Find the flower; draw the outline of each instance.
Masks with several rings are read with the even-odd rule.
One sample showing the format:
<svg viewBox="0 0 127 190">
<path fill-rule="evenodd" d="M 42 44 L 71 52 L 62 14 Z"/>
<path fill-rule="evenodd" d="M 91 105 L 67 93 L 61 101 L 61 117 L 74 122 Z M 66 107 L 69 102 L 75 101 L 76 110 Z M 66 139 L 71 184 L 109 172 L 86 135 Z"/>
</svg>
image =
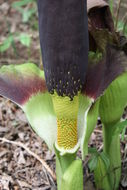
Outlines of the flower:
<svg viewBox="0 0 127 190">
<path fill-rule="evenodd" d="M 115 78 L 127 70 L 127 65 L 125 53 L 117 48 L 118 46 L 115 40 L 116 35 L 113 35 L 112 30 L 114 32 L 112 24 L 106 28 L 100 24 L 96 26 L 95 18 L 91 16 L 92 15 L 93 8 L 98 9 L 99 6 L 93 4 L 94 7 L 89 6 L 90 1 L 88 1 L 88 12 L 90 23 L 89 32 L 95 45 L 93 49 L 90 42 L 90 49 L 93 52 L 89 52 L 89 64 L 88 61 L 88 29 L 86 3 L 82 1 L 76 0 L 63 1 L 62 6 L 60 1 L 53 1 L 52 3 L 48 0 L 43 1 L 38 0 L 40 40 L 43 60 L 44 71 L 41 71 L 36 65 L 29 63 L 16 66 L 12 65 L 8 66 L 3 66 L 0 70 L 0 93 L 1 95 L 10 99 L 21 107 L 25 113 L 30 124 L 39 136 L 44 139 L 50 149 L 52 150 L 54 146 L 59 150 L 61 154 L 72 153 L 76 152 L 79 147 L 81 147 L 83 158 L 87 152 L 87 146 L 89 138 L 94 127 L 95 127 L 98 115 L 99 98 L 104 92 L 104 91 Z M 105 2 L 103 5 L 109 13 L 108 5 Z M 104 39 L 102 45 L 100 39 Z M 96 20 L 98 21 L 98 16 Z"/>
</svg>

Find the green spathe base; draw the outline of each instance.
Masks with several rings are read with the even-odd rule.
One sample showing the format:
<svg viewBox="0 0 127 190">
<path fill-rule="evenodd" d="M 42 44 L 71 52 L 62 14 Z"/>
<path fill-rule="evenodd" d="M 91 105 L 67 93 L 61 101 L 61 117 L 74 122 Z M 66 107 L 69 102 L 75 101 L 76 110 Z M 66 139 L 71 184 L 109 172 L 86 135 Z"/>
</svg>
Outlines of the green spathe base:
<svg viewBox="0 0 127 190">
<path fill-rule="evenodd" d="M 88 143 L 91 135 L 97 123 L 98 116 L 99 100 L 98 100 L 93 104 L 92 105 L 88 111 L 86 118 L 86 129 L 83 140 L 82 141 L 81 148 L 82 146 L 82 159 L 84 160 L 86 155 L 88 154 Z"/>
<path fill-rule="evenodd" d="M 44 139 L 50 149 L 53 149 L 53 145 L 57 140 L 57 117 L 61 118 L 61 117 L 69 119 L 77 119 L 77 144 L 74 145 L 74 148 L 66 149 L 62 146 L 57 149 L 61 151 L 61 154 L 66 154 L 67 152 L 72 154 L 77 151 L 77 150 L 81 145 L 82 153 L 84 152 L 83 147 L 84 141 L 86 137 L 87 133 L 87 115 L 91 105 L 92 99 L 86 96 L 79 93 L 74 98 L 71 102 L 69 97 L 64 97 L 66 98 L 60 97 L 56 98 L 56 94 L 50 95 L 47 91 L 44 78 L 44 72 L 39 69 L 35 64 L 29 63 L 18 65 L 3 66 L 0 70 L 0 94 L 12 100 L 22 108 L 26 115 L 28 120 L 32 127 L 39 136 Z"/>
<path fill-rule="evenodd" d="M 48 146 L 52 151 L 54 143 L 55 143 L 56 147 L 61 153 L 61 155 L 68 153 L 72 154 L 77 151 L 81 144 L 81 142 L 83 143 L 86 137 L 87 133 L 84 134 L 86 135 L 83 135 L 85 131 L 83 131 L 87 129 L 87 122 L 83 122 L 87 120 L 87 115 L 89 108 L 91 104 L 91 100 L 88 98 L 82 97 L 81 94 L 79 98 L 80 100 L 79 106 L 78 121 L 78 141 L 74 148 L 70 149 L 64 149 L 64 146 L 63 148 L 58 146 L 57 142 L 56 144 L 57 136 L 57 119 L 53 104 L 52 97 L 48 92 L 44 93 L 39 93 L 32 96 L 29 100 L 22 108 L 24 111 L 26 115 L 29 122 L 36 133 L 47 143 Z M 65 117 L 66 115 L 68 113 L 65 113 Z M 84 151 L 82 148 L 82 152 Z M 83 115 L 83 119 L 82 117 Z"/>
<path fill-rule="evenodd" d="M 23 109 L 26 114 L 28 120 L 32 127 L 35 131 L 47 144 L 50 150 L 51 149 L 52 151 L 53 147 L 53 146 L 57 138 L 57 128 L 56 117 L 53 106 L 51 95 L 48 93 L 43 93 L 45 94 L 39 93 L 38 94 L 32 97 L 23 107 Z"/>
</svg>

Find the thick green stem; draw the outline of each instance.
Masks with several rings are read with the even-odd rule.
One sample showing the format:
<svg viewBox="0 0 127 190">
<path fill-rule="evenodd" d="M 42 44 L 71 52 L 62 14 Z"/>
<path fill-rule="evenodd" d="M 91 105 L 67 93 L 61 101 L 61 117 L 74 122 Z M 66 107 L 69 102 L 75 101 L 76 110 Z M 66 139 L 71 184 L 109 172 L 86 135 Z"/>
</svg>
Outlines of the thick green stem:
<svg viewBox="0 0 127 190">
<path fill-rule="evenodd" d="M 97 189 L 108 190 L 112 190 L 109 181 L 107 174 L 107 168 L 104 162 L 104 160 L 102 160 L 102 159 L 99 155 L 98 159 L 97 166 L 94 171 L 94 177 Z"/>
<path fill-rule="evenodd" d="M 118 189 L 121 175 L 121 163 L 120 146 L 120 139 L 119 134 L 113 135 L 114 128 L 112 127 L 114 126 L 103 126 L 103 131 L 104 147 L 104 151 L 107 155 L 110 161 L 110 167 L 108 175 L 109 182 L 111 187 L 111 190 L 115 190 Z M 109 190 L 108 188 L 107 190 Z"/>
<path fill-rule="evenodd" d="M 70 154 L 70 155 L 68 154 L 61 156 L 59 151 L 55 149 L 56 155 L 56 168 L 57 182 L 58 190 L 61 190 L 61 186 L 62 180 L 63 175 L 66 170 L 71 164 L 75 159 L 76 158 L 76 154 Z"/>
<path fill-rule="evenodd" d="M 82 161 L 80 160 L 76 160 L 76 153 L 72 154 L 60 155 L 60 154 L 56 149 L 56 166 L 57 184 L 57 189 L 60 190 L 83 190 L 83 174 Z"/>
</svg>

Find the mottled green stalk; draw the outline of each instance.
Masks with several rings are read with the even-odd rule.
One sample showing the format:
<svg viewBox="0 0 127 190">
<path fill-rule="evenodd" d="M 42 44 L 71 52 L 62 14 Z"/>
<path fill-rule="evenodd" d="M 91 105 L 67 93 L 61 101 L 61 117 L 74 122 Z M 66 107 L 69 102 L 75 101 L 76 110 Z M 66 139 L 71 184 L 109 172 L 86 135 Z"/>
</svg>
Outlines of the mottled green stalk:
<svg viewBox="0 0 127 190">
<path fill-rule="evenodd" d="M 120 147 L 120 141 L 119 132 L 117 135 L 115 132 L 118 128 L 117 124 L 119 123 L 120 119 L 121 118 L 125 107 L 127 103 L 127 81 L 126 83 L 127 77 L 127 73 L 124 73 L 115 80 L 110 85 L 105 92 L 105 94 L 101 97 L 99 109 L 99 113 L 103 124 L 103 131 L 104 147 L 104 151 L 107 155 L 109 159 L 110 163 L 110 166 L 108 172 L 108 183 L 110 184 L 111 190 L 117 190 L 119 186 L 120 179 L 121 173 L 121 166 Z M 109 190 L 110 189 L 104 188 L 105 190 Z"/>
<path fill-rule="evenodd" d="M 83 172 L 82 161 L 80 160 L 76 160 L 76 153 L 72 154 L 68 154 L 61 156 L 59 152 L 56 149 L 56 166 L 57 184 L 57 189 L 60 190 L 83 190 Z"/>
<path fill-rule="evenodd" d="M 109 182 L 108 175 L 107 176 L 109 167 L 107 168 L 104 162 L 104 160 L 102 160 L 101 156 L 99 156 L 97 161 L 97 165 L 94 171 L 94 176 L 95 182 L 97 189 L 108 190 L 112 190 L 111 186 Z"/>
<path fill-rule="evenodd" d="M 111 127 L 113 126 L 103 126 L 103 131 L 104 147 L 104 151 L 107 155 L 110 161 L 110 166 L 109 170 L 108 175 L 109 182 L 111 189 L 115 190 L 118 189 L 121 175 L 121 163 L 120 146 L 120 139 L 119 134 L 117 134 L 113 136 L 110 135 L 113 130 L 111 130 Z"/>
<path fill-rule="evenodd" d="M 115 133 L 116 127 L 116 125 L 110 126 L 112 125 L 103 125 L 103 140 L 104 146 L 103 153 L 105 154 L 109 161 L 109 164 L 107 165 L 104 159 L 101 158 L 101 156 L 98 156 L 97 166 L 94 171 L 94 176 L 96 185 L 98 189 L 107 190 L 116 190 L 118 189 L 121 175 L 121 165 L 120 146 L 120 139 L 119 134 Z"/>
</svg>

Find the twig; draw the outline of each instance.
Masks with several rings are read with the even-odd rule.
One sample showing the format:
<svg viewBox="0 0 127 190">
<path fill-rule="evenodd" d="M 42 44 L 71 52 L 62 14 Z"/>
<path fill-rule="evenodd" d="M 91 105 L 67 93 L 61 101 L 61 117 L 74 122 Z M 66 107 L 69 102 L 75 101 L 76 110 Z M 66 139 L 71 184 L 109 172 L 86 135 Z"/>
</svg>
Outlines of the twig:
<svg viewBox="0 0 127 190">
<path fill-rule="evenodd" d="M 100 152 L 103 148 L 103 144 L 98 148 L 98 152 Z"/>
<path fill-rule="evenodd" d="M 56 176 L 47 164 L 47 163 L 36 154 L 33 152 L 27 147 L 22 143 L 21 142 L 17 142 L 9 140 L 5 138 L 0 138 L 1 141 L 6 142 L 10 144 L 11 144 L 21 147 L 27 151 L 27 152 L 38 160 L 48 172 L 52 177 L 55 181 L 56 180 Z"/>
<path fill-rule="evenodd" d="M 96 133 L 102 133 L 102 130 L 96 129 L 93 131 Z"/>
<path fill-rule="evenodd" d="M 116 19 L 115 28 L 117 30 L 118 21 L 119 15 L 120 7 L 122 0 L 119 0 L 118 3 L 116 15 Z"/>
</svg>

